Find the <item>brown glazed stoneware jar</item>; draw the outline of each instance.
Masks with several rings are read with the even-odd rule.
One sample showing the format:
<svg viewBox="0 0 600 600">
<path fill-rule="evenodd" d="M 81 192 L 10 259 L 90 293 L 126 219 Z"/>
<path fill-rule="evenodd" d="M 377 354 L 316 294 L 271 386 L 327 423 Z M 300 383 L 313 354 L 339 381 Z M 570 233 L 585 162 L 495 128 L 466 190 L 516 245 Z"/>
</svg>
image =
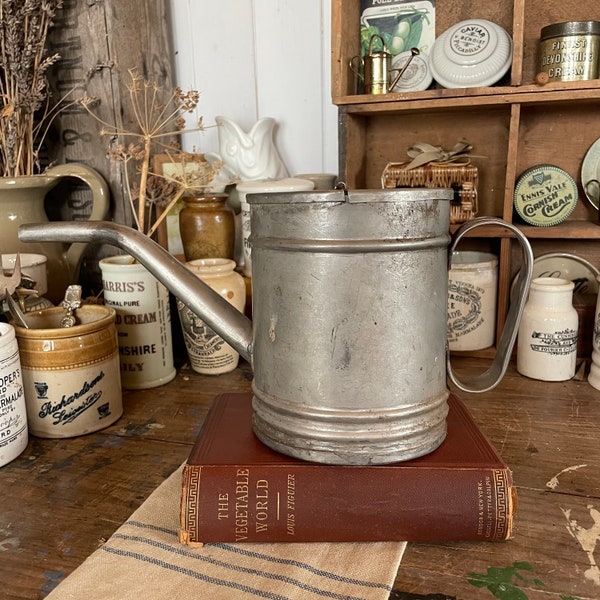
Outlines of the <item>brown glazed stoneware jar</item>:
<svg viewBox="0 0 600 600">
<path fill-rule="evenodd" d="M 228 195 L 224 192 L 204 195 L 189 195 L 184 197 L 184 206 L 179 214 L 179 221 L 180 233 L 186 261 L 209 258 L 224 258 L 233 260 L 235 243 L 235 226 L 234 211 L 227 203 Z"/>
</svg>

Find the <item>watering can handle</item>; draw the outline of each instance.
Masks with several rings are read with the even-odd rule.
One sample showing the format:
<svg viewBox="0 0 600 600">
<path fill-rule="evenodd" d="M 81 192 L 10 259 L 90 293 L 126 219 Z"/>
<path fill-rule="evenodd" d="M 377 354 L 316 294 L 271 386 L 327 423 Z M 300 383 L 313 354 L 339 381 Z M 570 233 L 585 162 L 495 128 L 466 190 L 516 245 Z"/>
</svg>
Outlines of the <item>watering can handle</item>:
<svg viewBox="0 0 600 600">
<path fill-rule="evenodd" d="M 48 169 L 45 173 L 47 175 L 65 177 L 71 177 L 82 180 L 90 189 L 92 194 L 92 203 L 91 212 L 88 218 L 89 221 L 102 221 L 108 216 L 110 199 L 110 192 L 108 184 L 101 174 L 92 168 L 82 163 L 68 163 L 56 165 Z M 75 273 L 87 244 L 79 243 L 72 243 L 68 248 L 65 254 L 66 259 L 71 271 Z"/>
<path fill-rule="evenodd" d="M 364 67 L 364 62 L 362 57 L 357 55 L 353 57 L 349 60 L 349 67 L 353 72 L 360 80 L 364 82 L 364 76 L 360 71 L 360 67 Z M 356 62 L 357 63 L 361 66 L 357 66 Z"/>
<path fill-rule="evenodd" d="M 381 43 L 382 48 L 380 52 L 385 53 L 389 52 L 388 51 L 385 42 L 383 38 L 380 34 L 373 34 L 370 39 L 369 43 L 368 52 L 369 55 L 373 55 L 373 49 L 374 41 L 378 38 Z"/>
<path fill-rule="evenodd" d="M 505 326 L 502 332 L 492 364 L 485 372 L 463 380 L 459 380 L 452 371 L 449 351 L 447 351 L 447 371 L 450 379 L 461 391 L 480 393 L 488 391 L 493 388 L 500 382 L 506 371 L 517 335 L 521 318 L 527 299 L 530 285 L 532 278 L 534 256 L 530 245 L 525 235 L 515 226 L 501 219 L 490 217 L 479 217 L 467 222 L 458 230 L 453 238 L 449 251 L 449 261 L 456 246 L 463 236 L 477 227 L 490 225 L 502 227 L 511 231 L 520 243 L 522 254 L 522 265 L 518 275 L 514 295 L 514 299 L 510 304 Z"/>
</svg>

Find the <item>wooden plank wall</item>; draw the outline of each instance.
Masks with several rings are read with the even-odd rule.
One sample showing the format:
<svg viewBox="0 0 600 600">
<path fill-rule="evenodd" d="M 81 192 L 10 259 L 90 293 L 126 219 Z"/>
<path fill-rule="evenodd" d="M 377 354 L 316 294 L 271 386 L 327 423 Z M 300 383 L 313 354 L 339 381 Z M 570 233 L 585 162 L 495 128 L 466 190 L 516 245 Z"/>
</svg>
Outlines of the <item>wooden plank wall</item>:
<svg viewBox="0 0 600 600">
<path fill-rule="evenodd" d="M 55 97 L 59 98 L 74 87 L 84 87 L 89 95 L 97 99 L 97 113 L 105 122 L 121 127 L 130 128 L 134 120 L 127 89 L 130 79 L 129 70 L 134 69 L 145 78 L 156 82 L 170 92 L 174 85 L 167 7 L 164 0 L 101 0 L 93 2 L 86 0 L 65 0 L 63 8 L 57 16 L 50 40 L 50 48 L 62 57 L 54 69 L 51 83 Z M 122 164 L 107 159 L 109 139 L 100 135 L 100 125 L 80 107 L 75 107 L 60 114 L 49 138 L 48 155 L 53 163 L 81 162 L 99 171 L 108 182 L 112 197 L 110 218 L 121 223 L 131 224 L 131 211 L 124 190 Z M 86 188 L 73 180 L 67 188 L 56 188 L 47 199 L 47 211 L 53 219 L 68 220 L 85 220 L 91 211 L 91 197 Z M 116 252 L 112 247 L 89 248 L 83 260 L 80 279 L 84 285 L 97 292 L 101 288 L 97 259 Z"/>
<path fill-rule="evenodd" d="M 57 16 L 51 39 L 51 48 L 60 54 L 61 58 L 54 71 L 53 86 L 55 97 L 60 97 L 75 86 L 83 86 L 88 94 L 98 100 L 97 113 L 105 121 L 119 127 L 131 125 L 134 121 L 127 91 L 130 69 L 135 69 L 147 79 L 155 81 L 167 90 L 173 87 L 170 41 L 165 0 L 107 0 L 92 2 L 85 0 L 65 0 L 63 8 Z M 82 162 L 99 171 L 109 182 L 113 196 L 113 217 L 120 222 L 129 222 L 129 210 L 123 196 L 120 164 L 108 161 L 106 154 L 109 139 L 99 136 L 100 125 L 79 107 L 74 107 L 60 115 L 52 136 L 51 159 L 58 163 Z M 83 219 L 90 213 L 83 207 L 72 203 L 61 208 L 60 216 L 66 218 L 69 214 L 76 219 Z"/>
<path fill-rule="evenodd" d="M 337 172 L 337 110 L 331 101 L 330 43 L 331 11 L 330 0 L 311 0 L 305 3 L 294 0 L 220 0 L 212 2 L 192 0 L 170 0 L 176 80 L 184 89 L 190 87 L 200 90 L 202 94 L 199 110 L 207 125 L 214 123 L 214 116 L 221 115 L 231 118 L 247 131 L 261 117 L 271 116 L 278 121 L 275 140 L 283 160 L 291 174 L 306 172 Z M 217 133 L 214 129 L 195 136 L 184 137 L 183 144 L 204 152 L 217 150 Z"/>
</svg>

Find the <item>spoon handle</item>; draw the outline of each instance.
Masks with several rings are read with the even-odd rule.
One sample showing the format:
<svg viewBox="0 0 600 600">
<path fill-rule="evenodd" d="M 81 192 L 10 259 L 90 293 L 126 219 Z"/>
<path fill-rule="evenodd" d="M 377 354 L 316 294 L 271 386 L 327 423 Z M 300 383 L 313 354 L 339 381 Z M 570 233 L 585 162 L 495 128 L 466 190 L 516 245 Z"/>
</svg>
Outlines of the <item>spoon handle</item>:
<svg viewBox="0 0 600 600">
<path fill-rule="evenodd" d="M 26 321 L 23 313 L 17 302 L 16 303 L 8 291 L 5 287 L 5 299 L 7 303 L 10 313 L 15 322 L 20 326 L 24 328 L 30 328 Z"/>
</svg>

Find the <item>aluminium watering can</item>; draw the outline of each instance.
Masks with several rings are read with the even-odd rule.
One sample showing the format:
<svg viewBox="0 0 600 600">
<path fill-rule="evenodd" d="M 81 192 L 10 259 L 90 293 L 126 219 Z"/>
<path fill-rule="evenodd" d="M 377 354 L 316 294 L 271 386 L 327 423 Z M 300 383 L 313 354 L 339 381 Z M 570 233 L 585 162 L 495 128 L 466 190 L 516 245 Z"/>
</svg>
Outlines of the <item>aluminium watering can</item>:
<svg viewBox="0 0 600 600">
<path fill-rule="evenodd" d="M 506 372 L 532 276 L 533 255 L 527 239 L 516 227 L 497 218 L 478 218 L 463 225 L 452 241 L 449 234 L 449 215 L 453 191 L 447 189 L 341 190 L 250 194 L 253 298 L 253 323 L 160 246 L 135 230 L 112 223 L 86 222 L 25 225 L 20 228 L 21 241 L 55 240 L 113 244 L 132 255 L 244 357 L 253 367 L 254 430 L 259 439 L 277 451 L 306 460 L 331 464 L 381 464 L 411 459 L 433 451 L 445 438 L 449 378 L 463 391 L 483 392 L 494 387 Z M 520 243 L 523 264 L 496 356 L 488 370 L 467 381 L 456 378 L 449 363 L 446 339 L 448 267 L 452 250 L 465 234 L 482 225 L 499 225 L 512 231 Z"/>
</svg>

